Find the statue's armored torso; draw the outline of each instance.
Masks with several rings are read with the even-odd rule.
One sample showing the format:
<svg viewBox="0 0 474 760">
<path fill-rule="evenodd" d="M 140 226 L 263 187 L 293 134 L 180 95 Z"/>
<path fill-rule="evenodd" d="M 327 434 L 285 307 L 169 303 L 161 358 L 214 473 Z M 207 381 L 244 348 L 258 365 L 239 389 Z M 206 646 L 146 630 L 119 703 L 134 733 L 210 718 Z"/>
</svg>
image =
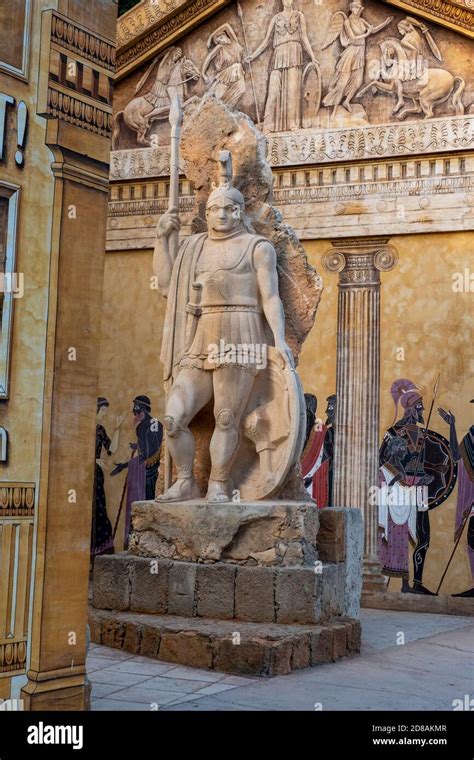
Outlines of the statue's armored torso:
<svg viewBox="0 0 474 760">
<path fill-rule="evenodd" d="M 263 238 L 246 233 L 224 240 L 214 240 L 207 238 L 196 264 L 193 288 L 195 295 L 189 306 L 190 311 L 194 316 L 187 343 L 188 347 L 181 362 L 181 367 L 193 367 L 203 369 L 212 369 L 216 366 L 207 361 L 210 353 L 215 352 L 215 346 L 230 345 L 237 347 L 244 345 L 261 346 L 268 343 L 265 319 L 259 297 L 257 276 L 253 259 L 256 246 L 263 241 Z M 246 363 L 244 369 L 253 370 L 252 363 Z"/>
</svg>

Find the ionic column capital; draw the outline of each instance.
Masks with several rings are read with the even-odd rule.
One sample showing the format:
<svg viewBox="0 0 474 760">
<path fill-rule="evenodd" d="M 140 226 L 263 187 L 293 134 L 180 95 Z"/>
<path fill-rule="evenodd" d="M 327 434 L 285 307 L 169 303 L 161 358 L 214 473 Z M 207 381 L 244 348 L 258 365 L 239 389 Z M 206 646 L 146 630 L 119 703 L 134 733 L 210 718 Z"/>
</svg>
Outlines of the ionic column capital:
<svg viewBox="0 0 474 760">
<path fill-rule="evenodd" d="M 331 241 L 332 247 L 326 251 L 322 258 L 323 267 L 328 271 L 339 273 L 339 287 L 380 286 L 380 272 L 387 272 L 394 268 L 398 260 L 398 254 L 394 246 L 388 243 L 388 238 L 367 239 L 361 238 L 360 239 L 340 240 Z"/>
</svg>

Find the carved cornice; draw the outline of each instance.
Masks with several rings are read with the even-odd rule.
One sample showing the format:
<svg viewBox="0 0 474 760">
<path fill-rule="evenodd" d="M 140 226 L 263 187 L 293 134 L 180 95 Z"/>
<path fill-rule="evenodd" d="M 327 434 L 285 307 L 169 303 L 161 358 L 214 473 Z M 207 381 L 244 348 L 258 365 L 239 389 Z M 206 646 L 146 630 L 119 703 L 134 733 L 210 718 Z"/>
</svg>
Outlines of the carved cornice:
<svg viewBox="0 0 474 760">
<path fill-rule="evenodd" d="M 456 3 L 451 0 L 384 0 L 385 3 L 402 9 L 436 22 L 471 38 L 474 38 L 474 2 L 471 0 L 460 0 Z"/>
<path fill-rule="evenodd" d="M 102 108 L 91 104 L 86 101 L 65 93 L 51 85 L 48 89 L 47 114 L 48 116 L 59 119 L 80 127 L 86 130 L 109 138 L 111 135 L 111 123 L 112 119 L 111 110 Z"/>
<path fill-rule="evenodd" d="M 124 47 L 145 32 L 152 26 L 157 23 L 162 22 L 166 15 L 170 14 L 186 4 L 189 0 L 144 0 L 118 18 L 116 42 L 117 48 Z"/>
<path fill-rule="evenodd" d="M 149 26 L 141 25 L 142 31 L 138 32 L 139 26 L 137 26 L 137 35 L 132 37 L 129 42 L 121 46 L 118 41 L 116 79 L 119 80 L 132 70 L 155 56 L 159 52 L 184 35 L 210 15 L 228 4 L 231 0 L 188 0 L 185 4 L 174 1 L 171 12 L 164 14 L 156 21 Z M 146 14 L 145 6 L 141 13 Z M 127 13 L 123 23 L 127 22 Z"/>
<path fill-rule="evenodd" d="M 37 113 L 46 117 L 66 122 L 102 137 L 110 138 L 112 130 L 112 85 L 114 73 L 115 54 L 113 45 L 107 39 L 96 34 L 52 10 L 43 12 L 41 48 L 41 55 L 45 63 L 41 68 L 38 86 Z M 73 74 L 69 67 L 73 63 Z"/>
<path fill-rule="evenodd" d="M 102 66 L 114 72 L 115 68 L 115 46 L 107 39 L 80 27 L 66 18 L 57 13 L 53 13 L 51 25 L 51 43 L 63 48 L 77 55 L 89 60 L 98 66 Z"/>
</svg>

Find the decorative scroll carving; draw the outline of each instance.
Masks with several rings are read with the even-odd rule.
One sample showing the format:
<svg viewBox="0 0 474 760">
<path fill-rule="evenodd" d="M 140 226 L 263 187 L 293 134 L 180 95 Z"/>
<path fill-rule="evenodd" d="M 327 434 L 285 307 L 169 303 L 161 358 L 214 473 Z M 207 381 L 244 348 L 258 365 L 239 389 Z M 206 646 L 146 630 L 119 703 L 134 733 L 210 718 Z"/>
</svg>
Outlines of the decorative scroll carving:
<svg viewBox="0 0 474 760">
<path fill-rule="evenodd" d="M 116 151 L 111 151 L 110 164 L 110 179 L 115 180 L 167 176 L 170 174 L 170 146 L 158 148 L 147 148 Z"/>
<path fill-rule="evenodd" d="M 269 138 L 269 160 L 272 166 L 311 164 L 416 154 L 433 153 L 445 151 L 465 150 L 474 144 L 474 119 L 471 115 L 462 117 L 440 118 L 404 125 L 388 124 L 355 129 L 345 129 L 326 131 L 320 130 L 309 134 L 274 135 Z"/>
<path fill-rule="evenodd" d="M 315 130 L 310 133 L 273 135 L 268 139 L 268 159 L 273 168 L 297 165 L 332 163 L 371 159 L 380 159 L 442 152 L 465 151 L 474 147 L 474 116 L 432 119 L 412 124 L 393 124 L 354 129 L 324 130 Z M 118 180 L 156 178 L 170 175 L 170 149 L 168 145 L 157 148 L 148 148 L 111 151 L 110 180 Z"/>
</svg>

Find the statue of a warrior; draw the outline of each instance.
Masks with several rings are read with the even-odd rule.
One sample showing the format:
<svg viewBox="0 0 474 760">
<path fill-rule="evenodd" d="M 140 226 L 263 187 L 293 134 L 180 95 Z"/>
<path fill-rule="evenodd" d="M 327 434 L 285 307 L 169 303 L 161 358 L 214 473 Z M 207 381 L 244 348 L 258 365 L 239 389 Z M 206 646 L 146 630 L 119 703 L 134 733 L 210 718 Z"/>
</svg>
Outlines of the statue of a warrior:
<svg viewBox="0 0 474 760">
<path fill-rule="evenodd" d="M 159 220 L 154 257 L 154 270 L 161 293 L 168 298 L 161 357 L 164 367 L 165 386 L 168 392 L 164 422 L 169 451 L 176 467 L 177 479 L 157 500 L 169 502 L 199 498 L 200 493 L 193 471 L 195 440 L 189 426 L 196 414 L 212 400 L 215 424 L 210 444 L 211 471 L 208 483 L 207 500 L 211 502 L 226 502 L 230 500 L 230 490 L 237 485 L 231 469 L 243 458 L 236 455 L 243 436 L 250 440 L 260 462 L 260 478 L 271 483 L 276 466 L 274 457 L 281 440 L 291 437 L 288 413 L 290 393 L 278 398 L 267 392 L 259 379 L 269 372 L 269 363 L 280 362 L 280 373 L 295 377 L 293 355 L 285 339 L 284 309 L 279 294 L 276 251 L 266 238 L 250 233 L 244 225 L 245 202 L 241 192 L 232 185 L 232 161 L 228 150 L 220 153 L 220 186 L 210 194 L 206 209 L 208 232 L 189 236 L 182 241 L 174 259 L 170 238 L 180 229 L 177 208 L 170 208 Z M 242 483 L 255 468 L 249 459 L 248 474 L 241 476 Z M 291 455 L 296 462 L 299 454 L 296 442 Z M 270 377 L 265 387 L 276 386 Z M 293 421 L 297 428 L 300 422 L 298 417 Z"/>
</svg>

